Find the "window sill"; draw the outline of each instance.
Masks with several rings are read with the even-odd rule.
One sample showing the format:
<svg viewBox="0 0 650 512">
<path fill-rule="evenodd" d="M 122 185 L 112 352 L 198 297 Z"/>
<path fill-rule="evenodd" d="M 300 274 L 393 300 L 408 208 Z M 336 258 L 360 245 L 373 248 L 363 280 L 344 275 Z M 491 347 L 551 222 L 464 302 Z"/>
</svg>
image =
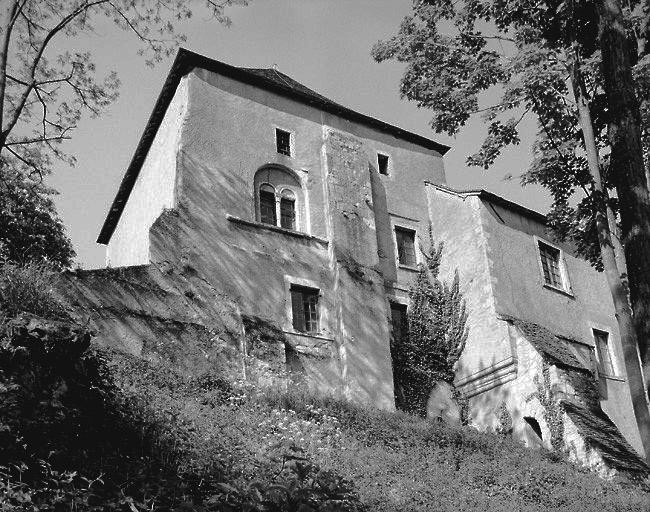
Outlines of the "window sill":
<svg viewBox="0 0 650 512">
<path fill-rule="evenodd" d="M 418 272 L 419 270 L 418 266 L 414 266 L 402 264 L 398 264 L 398 268 L 400 268 L 400 269 L 412 272 Z"/>
<path fill-rule="evenodd" d="M 325 335 L 321 333 L 313 333 L 294 330 L 282 330 L 286 334 L 300 336 L 305 337 L 322 340 L 329 341 L 335 341 L 334 338 Z"/>
<path fill-rule="evenodd" d="M 283 234 L 297 238 L 300 238 L 315 241 L 325 245 L 329 244 L 328 240 L 305 233 L 255 221 L 246 220 L 238 217 L 227 214 L 226 219 L 231 222 L 238 224 Z"/>
<path fill-rule="evenodd" d="M 543 287 L 554 292 L 564 295 L 570 298 L 575 299 L 575 297 L 573 293 L 569 291 L 545 283 L 544 282 Z"/>
<path fill-rule="evenodd" d="M 625 378 L 618 376 L 599 373 L 599 377 L 602 377 L 608 380 L 611 380 L 621 382 L 625 382 L 626 380 Z"/>
</svg>

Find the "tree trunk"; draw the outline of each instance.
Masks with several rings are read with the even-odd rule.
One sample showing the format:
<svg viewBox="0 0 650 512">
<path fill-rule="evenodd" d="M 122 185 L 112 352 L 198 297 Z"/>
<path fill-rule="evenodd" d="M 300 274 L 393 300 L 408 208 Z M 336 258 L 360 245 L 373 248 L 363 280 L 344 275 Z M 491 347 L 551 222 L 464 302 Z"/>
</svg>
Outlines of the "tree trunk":
<svg viewBox="0 0 650 512">
<path fill-rule="evenodd" d="M 619 200 L 622 232 L 622 241 L 624 248 L 635 331 L 646 378 L 650 380 L 650 195 L 643 157 L 640 108 L 635 92 L 632 70 L 633 64 L 636 60 L 635 47 L 628 36 L 618 0 L 599 0 L 597 4 L 599 16 L 600 45 L 602 54 L 604 79 L 609 113 L 608 135 L 611 146 L 611 172 Z"/>
<path fill-rule="evenodd" d="M 599 158 L 587 96 L 581 73 L 579 60 L 576 53 L 571 70 L 572 87 L 578 109 L 579 119 L 583 134 L 588 163 L 593 182 L 592 193 L 598 198 L 602 199 L 602 205 L 595 212 L 599 243 L 603 265 L 613 301 L 623 350 L 624 362 L 636 420 L 646 458 L 650 457 L 650 413 L 638 353 L 636 335 L 626 290 L 621 277 L 616 260 L 615 244 L 610 226 L 615 227 L 615 217 L 606 200 L 607 194 L 602 182 Z"/>
<path fill-rule="evenodd" d="M 18 0 L 14 0 L 4 7 L 4 9 L 0 8 L 0 29 L 1 33 L 0 46 L 0 131 L 2 131 L 3 125 L 6 84 L 7 76 L 6 77 L 8 57 L 12 28 L 12 20 L 15 16 L 18 5 Z M 0 145 L 0 150 L 5 144 L 3 139 Z"/>
</svg>

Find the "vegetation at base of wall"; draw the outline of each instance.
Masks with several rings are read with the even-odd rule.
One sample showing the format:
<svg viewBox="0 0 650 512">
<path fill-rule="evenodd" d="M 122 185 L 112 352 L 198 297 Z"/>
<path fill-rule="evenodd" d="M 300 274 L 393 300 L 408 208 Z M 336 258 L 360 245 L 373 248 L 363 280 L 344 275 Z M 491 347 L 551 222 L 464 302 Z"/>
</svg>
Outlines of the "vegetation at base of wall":
<svg viewBox="0 0 650 512">
<path fill-rule="evenodd" d="M 604 481 L 565 462 L 554 462 L 543 452 L 531 452 L 502 436 L 453 427 L 400 413 L 383 412 L 328 397 L 317 397 L 295 389 L 260 389 L 241 382 L 228 383 L 215 373 L 185 378 L 163 362 L 152 363 L 115 351 L 92 346 L 86 329 L 69 321 L 44 319 L 24 312 L 11 316 L 5 311 L 0 347 L 0 511 L 65 510 L 88 511 L 292 511 L 329 510 L 402 511 L 413 510 L 460 511 L 464 510 L 509 511 L 643 511 L 648 497 L 638 488 Z M 45 285 L 42 301 L 55 300 Z"/>
<path fill-rule="evenodd" d="M 563 449 L 564 445 L 564 427 L 563 412 L 559 403 L 553 399 L 550 376 L 550 363 L 544 358 L 541 375 L 534 376 L 534 382 L 537 388 L 536 392 L 529 397 L 527 397 L 527 401 L 536 398 L 543 408 L 544 419 L 549 428 L 551 435 L 551 444 L 554 450 L 559 451 Z"/>
<path fill-rule="evenodd" d="M 424 417 L 427 413 L 427 402 L 434 386 L 440 381 L 452 384 L 454 379 L 454 367 L 462 352 L 468 336 L 466 304 L 460 291 L 458 271 L 450 284 L 439 279 L 439 274 L 444 245 L 434 243 L 431 226 L 429 230 L 430 249 L 423 253 L 425 262 L 420 264 L 417 277 L 409 292 L 410 304 L 407 313 L 408 324 L 406 329 L 394 327 L 394 333 L 400 333 L 394 337 L 392 350 L 398 408 Z"/>
<path fill-rule="evenodd" d="M 70 319 L 66 307 L 54 294 L 52 286 L 54 271 L 51 267 L 44 263 L 29 263 L 22 265 L 12 262 L 0 262 L 0 313 L 9 318 L 15 317 L 21 312 L 26 312 L 47 318 L 61 320 Z"/>
</svg>

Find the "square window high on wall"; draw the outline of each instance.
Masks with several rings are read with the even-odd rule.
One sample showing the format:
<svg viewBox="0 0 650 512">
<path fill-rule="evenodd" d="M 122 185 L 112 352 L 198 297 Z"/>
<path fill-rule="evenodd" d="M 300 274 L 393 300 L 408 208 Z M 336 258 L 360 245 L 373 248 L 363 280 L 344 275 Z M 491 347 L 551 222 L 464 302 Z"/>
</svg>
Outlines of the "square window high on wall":
<svg viewBox="0 0 650 512">
<path fill-rule="evenodd" d="M 291 285 L 290 290 L 292 314 L 292 325 L 294 330 L 302 332 L 313 333 L 319 332 L 320 328 L 319 324 L 320 320 L 319 293 L 319 289 L 295 285 Z"/>
<path fill-rule="evenodd" d="M 276 128 L 276 145 L 277 153 L 282 154 L 287 156 L 291 156 L 291 133 L 278 128 Z"/>
<path fill-rule="evenodd" d="M 378 172 L 383 175 L 388 175 L 389 173 L 389 156 L 378 152 L 377 157 Z"/>
</svg>

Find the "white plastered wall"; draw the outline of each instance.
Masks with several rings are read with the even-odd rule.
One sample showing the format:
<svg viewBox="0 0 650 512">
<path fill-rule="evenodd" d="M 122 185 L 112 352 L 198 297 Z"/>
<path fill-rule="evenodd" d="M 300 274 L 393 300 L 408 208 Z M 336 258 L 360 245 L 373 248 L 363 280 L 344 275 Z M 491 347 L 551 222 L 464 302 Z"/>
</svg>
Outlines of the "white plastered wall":
<svg viewBox="0 0 650 512">
<path fill-rule="evenodd" d="M 113 267 L 149 264 L 149 231 L 152 225 L 164 210 L 175 207 L 176 157 L 180 147 L 181 133 L 186 115 L 188 99 L 187 76 L 181 80 L 171 101 L 142 166 L 140 172 L 107 248 L 107 265 Z"/>
</svg>

